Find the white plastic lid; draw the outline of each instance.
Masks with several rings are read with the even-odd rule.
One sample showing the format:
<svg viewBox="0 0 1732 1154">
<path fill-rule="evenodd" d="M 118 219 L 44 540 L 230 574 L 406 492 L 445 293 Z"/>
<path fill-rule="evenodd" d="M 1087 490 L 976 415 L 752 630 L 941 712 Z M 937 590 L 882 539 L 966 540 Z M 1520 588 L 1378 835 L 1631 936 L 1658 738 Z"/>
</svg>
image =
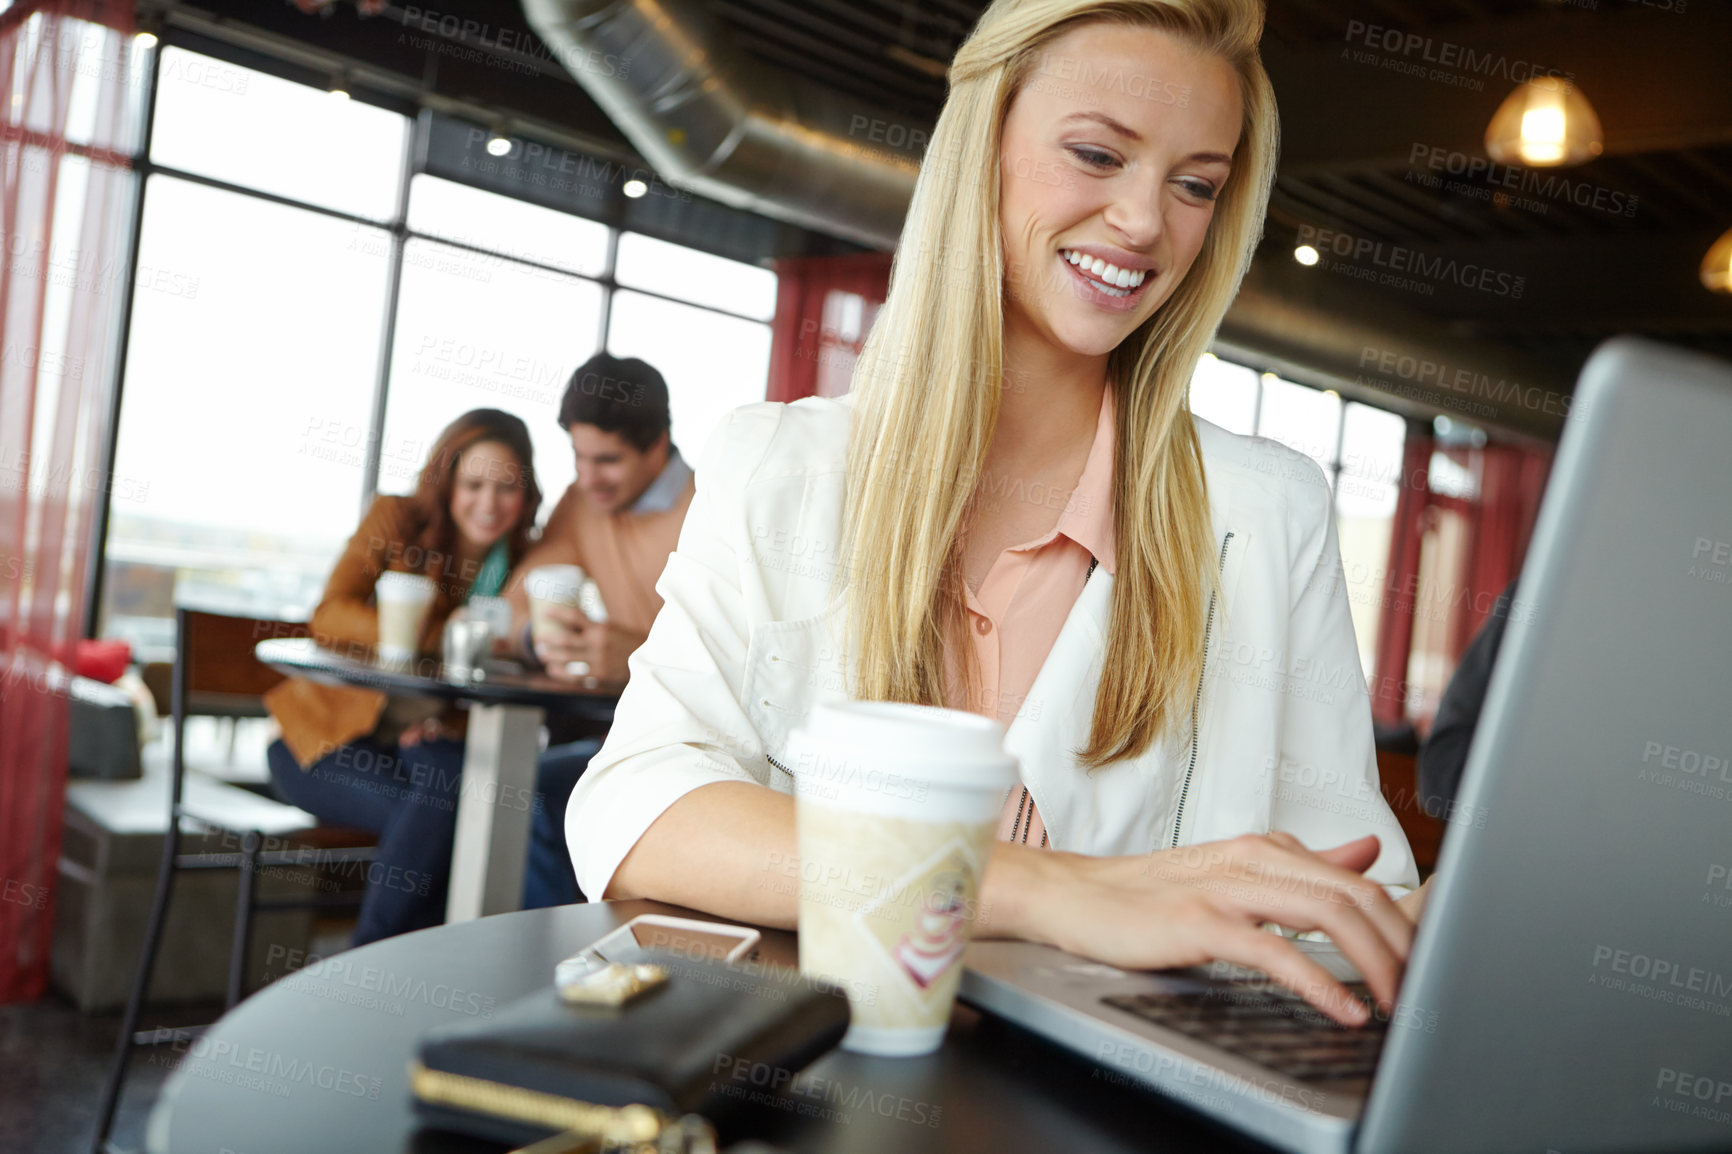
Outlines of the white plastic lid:
<svg viewBox="0 0 1732 1154">
<path fill-rule="evenodd" d="M 843 701 L 818 703 L 791 737 L 789 752 L 797 761 L 790 767 L 796 777 L 818 767 L 818 761 L 834 759 L 846 764 L 867 766 L 923 780 L 941 787 L 1003 791 L 1016 784 L 1016 760 L 1004 747 L 1004 729 L 997 721 L 972 713 L 933 706 L 869 701 Z"/>
</svg>

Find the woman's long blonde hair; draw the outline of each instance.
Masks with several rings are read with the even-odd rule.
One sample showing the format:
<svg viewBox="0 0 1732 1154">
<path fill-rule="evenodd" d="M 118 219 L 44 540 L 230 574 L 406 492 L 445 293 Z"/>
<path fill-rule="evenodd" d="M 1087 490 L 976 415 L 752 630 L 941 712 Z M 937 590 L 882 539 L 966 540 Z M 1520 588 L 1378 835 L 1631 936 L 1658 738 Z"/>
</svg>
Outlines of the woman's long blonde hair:
<svg viewBox="0 0 1732 1154">
<path fill-rule="evenodd" d="M 1090 768 L 1144 752 L 1168 727 L 1182 724 L 1202 667 L 1206 606 L 1217 584 L 1216 559 L 1201 452 L 1188 409 L 1189 378 L 1237 290 L 1259 238 L 1276 162 L 1279 129 L 1273 94 L 1257 53 L 1263 22 L 1262 0 L 997 0 L 983 15 L 949 69 L 949 92 L 927 151 L 893 264 L 889 290 L 854 373 L 856 408 L 847 464 L 848 621 L 858 694 L 867 699 L 944 704 L 947 636 L 967 646 L 959 540 L 999 412 L 1006 271 L 999 226 L 1001 136 L 1010 101 L 1051 41 L 1085 22 L 1102 20 L 1163 30 L 1229 63 L 1240 78 L 1243 133 L 1200 253 L 1173 295 L 1109 355 L 1107 375 L 1117 412 L 1113 505 L 1116 573 L 1110 627 L 1088 743 L 1076 756 Z"/>
</svg>

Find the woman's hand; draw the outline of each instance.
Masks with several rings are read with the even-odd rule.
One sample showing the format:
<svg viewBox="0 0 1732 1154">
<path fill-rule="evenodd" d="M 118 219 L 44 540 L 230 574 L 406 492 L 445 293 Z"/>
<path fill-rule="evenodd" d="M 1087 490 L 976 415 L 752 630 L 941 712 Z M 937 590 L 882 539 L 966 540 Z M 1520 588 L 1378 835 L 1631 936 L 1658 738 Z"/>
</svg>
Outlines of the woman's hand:
<svg viewBox="0 0 1732 1154">
<path fill-rule="evenodd" d="M 1422 916 L 1432 878 L 1428 878 L 1419 887 L 1395 901 L 1396 907 L 1417 927 Z"/>
<path fill-rule="evenodd" d="M 646 635 L 627 629 L 617 623 L 589 621 L 576 609 L 548 609 L 549 617 L 558 624 L 535 636 L 534 647 L 549 676 L 559 680 L 587 683 L 587 678 L 621 683 L 629 677 L 628 658 L 646 640 Z M 587 672 L 575 673 L 570 669 L 575 662 L 582 662 Z"/>
<path fill-rule="evenodd" d="M 1345 1025 L 1361 1025 L 1369 1014 L 1343 985 L 1284 937 L 1258 927 L 1267 921 L 1297 931 L 1322 930 L 1356 964 L 1379 1003 L 1392 1008 L 1413 935 L 1413 926 L 1379 886 L 1361 876 L 1380 853 L 1374 836 L 1315 853 L 1287 833 L 1242 837 L 1146 855 L 1102 857 L 1040 851 L 998 843 L 983 905 L 986 933 L 1027 938 L 1130 970 L 1181 967 L 1222 960 L 1263 971 Z M 1003 902 L 1010 924 L 992 925 L 994 908 Z"/>
<path fill-rule="evenodd" d="M 443 725 L 438 718 L 429 718 L 406 728 L 399 737 L 398 744 L 400 748 L 412 748 L 421 744 L 444 738 L 456 739 L 457 734 Z"/>
</svg>

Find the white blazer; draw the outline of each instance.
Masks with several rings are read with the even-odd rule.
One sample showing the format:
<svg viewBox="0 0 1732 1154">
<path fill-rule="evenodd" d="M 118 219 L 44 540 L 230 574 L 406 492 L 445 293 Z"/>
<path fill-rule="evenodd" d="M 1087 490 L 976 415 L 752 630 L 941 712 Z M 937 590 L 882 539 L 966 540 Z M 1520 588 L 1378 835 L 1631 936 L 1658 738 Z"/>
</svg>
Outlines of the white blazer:
<svg viewBox="0 0 1732 1154">
<path fill-rule="evenodd" d="M 1235 435 L 1197 418 L 1221 573 L 1222 603 L 1212 604 L 1196 728 L 1152 745 L 1144 754 L 1087 773 L 1072 754 L 1086 743 L 1103 656 L 1113 580 L 1103 567 L 1090 576 L 1006 735 L 1055 848 L 1099 855 L 1134 854 L 1280 829 L 1319 849 L 1376 832 L 1383 849 L 1368 875 L 1397 894 L 1418 883 L 1412 851 L 1379 790 L 1369 706 L 1343 580 L 1330 491 L 1316 462 L 1271 440 Z M 599 900 L 620 862 L 655 819 L 686 792 L 712 782 L 738 779 L 792 793 L 788 735 L 817 701 L 847 697 L 853 669 L 843 650 L 843 597 L 831 588 L 839 547 L 852 397 L 749 405 L 732 412 L 705 452 L 679 543 L 656 587 L 665 604 L 636 654 L 610 733 L 571 795 L 565 826 L 582 891 Z"/>
</svg>

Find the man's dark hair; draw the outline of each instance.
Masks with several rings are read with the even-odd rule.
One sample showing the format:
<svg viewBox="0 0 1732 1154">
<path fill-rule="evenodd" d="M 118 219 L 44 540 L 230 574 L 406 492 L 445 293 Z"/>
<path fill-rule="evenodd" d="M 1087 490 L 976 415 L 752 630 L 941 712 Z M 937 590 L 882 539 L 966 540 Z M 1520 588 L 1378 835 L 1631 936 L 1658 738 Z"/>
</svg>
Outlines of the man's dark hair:
<svg viewBox="0 0 1732 1154">
<path fill-rule="evenodd" d="M 568 431 L 573 424 L 589 424 L 618 435 L 641 451 L 649 449 L 670 427 L 668 389 L 660 372 L 639 358 L 619 358 L 603 352 L 595 355 L 574 371 L 563 396 L 558 413 L 559 426 Z"/>
</svg>

